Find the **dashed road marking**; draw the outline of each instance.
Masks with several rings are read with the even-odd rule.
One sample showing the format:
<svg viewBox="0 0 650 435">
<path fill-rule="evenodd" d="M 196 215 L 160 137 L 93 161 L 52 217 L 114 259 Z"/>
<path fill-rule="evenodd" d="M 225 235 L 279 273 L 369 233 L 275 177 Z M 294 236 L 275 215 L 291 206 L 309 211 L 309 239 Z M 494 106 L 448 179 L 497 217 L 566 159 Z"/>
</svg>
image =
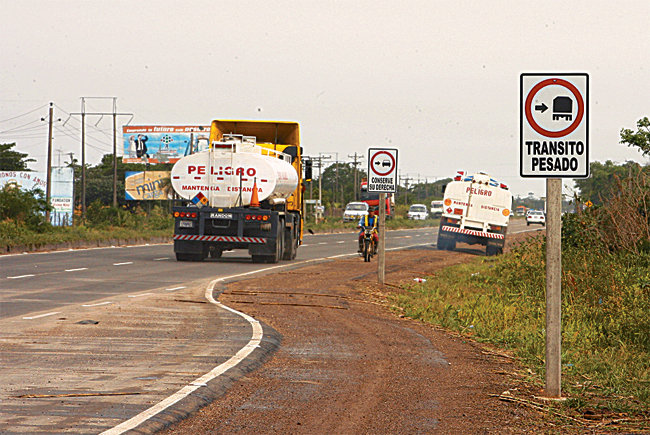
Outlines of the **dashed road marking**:
<svg viewBox="0 0 650 435">
<path fill-rule="evenodd" d="M 154 293 L 148 292 L 150 293 L 146 293 L 134 295 L 128 295 L 129 298 L 134 298 L 148 295 L 152 295 Z"/>
<path fill-rule="evenodd" d="M 36 276 L 33 274 L 25 274 L 27 275 L 11 276 L 7 276 L 7 279 L 19 279 L 24 278 Z"/>
<path fill-rule="evenodd" d="M 45 317 L 61 313 L 59 312 L 52 312 L 48 313 L 35 316 L 23 317 L 24 320 L 31 320 Z"/>
<path fill-rule="evenodd" d="M 119 266 L 133 264 L 133 262 L 124 262 L 120 263 L 113 263 L 114 266 Z"/>
<path fill-rule="evenodd" d="M 84 267 L 82 268 L 66 269 L 65 272 L 69 272 L 80 271 L 86 270 L 89 268 Z"/>
<path fill-rule="evenodd" d="M 183 289 L 187 287 L 184 286 L 180 286 L 171 288 L 164 289 L 167 291 L 173 291 Z"/>
<path fill-rule="evenodd" d="M 83 304 L 82 307 L 93 307 L 105 305 L 112 304 L 112 302 L 110 301 L 105 301 L 107 302 L 103 302 L 92 304 Z"/>
<path fill-rule="evenodd" d="M 171 259 L 168 257 L 160 257 L 162 258 L 156 258 L 152 260 L 154 261 L 161 261 Z"/>
</svg>

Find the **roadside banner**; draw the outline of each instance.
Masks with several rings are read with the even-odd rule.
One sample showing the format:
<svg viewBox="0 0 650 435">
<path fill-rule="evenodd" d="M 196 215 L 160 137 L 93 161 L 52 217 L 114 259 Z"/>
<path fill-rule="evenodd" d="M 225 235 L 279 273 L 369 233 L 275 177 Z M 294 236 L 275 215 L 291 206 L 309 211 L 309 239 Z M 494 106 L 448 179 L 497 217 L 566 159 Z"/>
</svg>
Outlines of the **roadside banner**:
<svg viewBox="0 0 650 435">
<path fill-rule="evenodd" d="M 123 163 L 174 163 L 184 156 L 209 148 L 209 142 L 210 126 L 130 126 L 123 126 Z"/>
<path fill-rule="evenodd" d="M 125 174 L 125 190 L 126 200 L 165 200 L 170 199 L 171 185 L 169 181 L 170 175 L 170 171 L 127 171 Z"/>
<path fill-rule="evenodd" d="M 68 226 L 72 225 L 73 207 L 73 183 L 74 173 L 73 168 L 65 167 L 56 167 L 52 169 L 50 203 L 54 209 L 50 214 L 50 221 L 53 226 Z M 0 189 L 8 185 L 26 191 L 30 191 L 36 188 L 41 190 L 45 196 L 47 185 L 46 172 L 18 171 L 0 171 Z"/>
</svg>

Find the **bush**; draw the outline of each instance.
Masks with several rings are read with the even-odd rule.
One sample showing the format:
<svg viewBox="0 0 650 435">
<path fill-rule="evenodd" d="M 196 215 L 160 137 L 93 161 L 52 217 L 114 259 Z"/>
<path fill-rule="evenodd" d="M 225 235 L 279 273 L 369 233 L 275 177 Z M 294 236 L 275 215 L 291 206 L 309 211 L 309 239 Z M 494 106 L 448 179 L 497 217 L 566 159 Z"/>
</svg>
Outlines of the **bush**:
<svg viewBox="0 0 650 435">
<path fill-rule="evenodd" d="M 43 232 L 51 227 L 45 216 L 46 210 L 51 209 L 44 198 L 42 190 L 38 189 L 34 189 L 30 191 L 24 191 L 11 184 L 7 184 L 0 191 L 0 220 L 12 220 L 17 226 L 24 225 L 34 231 Z"/>
</svg>

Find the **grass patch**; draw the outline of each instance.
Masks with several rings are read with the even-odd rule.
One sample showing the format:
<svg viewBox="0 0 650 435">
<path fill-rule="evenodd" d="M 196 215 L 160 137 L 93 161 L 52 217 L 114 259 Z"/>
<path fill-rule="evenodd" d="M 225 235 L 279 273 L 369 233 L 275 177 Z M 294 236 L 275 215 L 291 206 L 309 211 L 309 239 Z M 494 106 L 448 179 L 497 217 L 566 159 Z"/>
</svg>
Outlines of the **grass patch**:
<svg viewBox="0 0 650 435">
<path fill-rule="evenodd" d="M 587 249 L 567 247 L 563 251 L 562 305 L 562 392 L 573 399 L 560 406 L 583 412 L 587 407 L 611 412 L 647 415 L 650 408 L 650 277 L 650 252 L 635 254 L 623 252 L 596 252 Z M 511 351 L 526 366 L 537 374 L 534 381 L 542 387 L 544 383 L 545 334 L 545 247 L 543 237 L 537 237 L 519 246 L 504 256 L 478 258 L 470 263 L 447 268 L 428 278 L 425 283 L 409 285 L 404 293 L 396 296 L 394 303 L 403 309 L 405 315 L 441 326 L 470 336 L 480 342 L 486 342 Z"/>
</svg>

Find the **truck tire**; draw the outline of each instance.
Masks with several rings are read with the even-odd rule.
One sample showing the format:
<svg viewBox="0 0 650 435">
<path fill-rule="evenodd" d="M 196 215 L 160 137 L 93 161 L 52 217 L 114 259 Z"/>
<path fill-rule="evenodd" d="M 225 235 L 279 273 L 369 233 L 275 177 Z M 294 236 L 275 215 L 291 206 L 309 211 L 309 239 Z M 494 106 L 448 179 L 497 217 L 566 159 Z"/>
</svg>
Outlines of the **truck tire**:
<svg viewBox="0 0 650 435">
<path fill-rule="evenodd" d="M 284 236 L 283 231 L 284 225 L 284 221 L 280 220 L 278 224 L 278 228 L 276 236 L 275 245 L 275 250 L 274 254 L 266 257 L 266 263 L 278 263 L 283 256 L 284 246 Z"/>
<path fill-rule="evenodd" d="M 436 246 L 438 250 L 444 250 L 446 249 L 445 245 L 446 247 L 445 239 L 443 239 L 439 237 L 437 241 Z"/>
<path fill-rule="evenodd" d="M 179 253 L 175 253 L 177 261 L 195 261 L 193 262 L 203 261 L 204 257 L 202 254 L 195 254 Z"/>
<path fill-rule="evenodd" d="M 494 246 L 488 245 L 486 247 L 486 255 L 489 256 L 495 256 L 503 253 L 502 248 L 498 246 Z"/>
<path fill-rule="evenodd" d="M 285 229 L 284 236 L 284 248 L 282 258 L 284 260 L 291 260 L 295 259 L 296 255 L 297 247 L 297 241 L 294 235 L 294 232 L 292 228 L 288 229 Z"/>
</svg>

